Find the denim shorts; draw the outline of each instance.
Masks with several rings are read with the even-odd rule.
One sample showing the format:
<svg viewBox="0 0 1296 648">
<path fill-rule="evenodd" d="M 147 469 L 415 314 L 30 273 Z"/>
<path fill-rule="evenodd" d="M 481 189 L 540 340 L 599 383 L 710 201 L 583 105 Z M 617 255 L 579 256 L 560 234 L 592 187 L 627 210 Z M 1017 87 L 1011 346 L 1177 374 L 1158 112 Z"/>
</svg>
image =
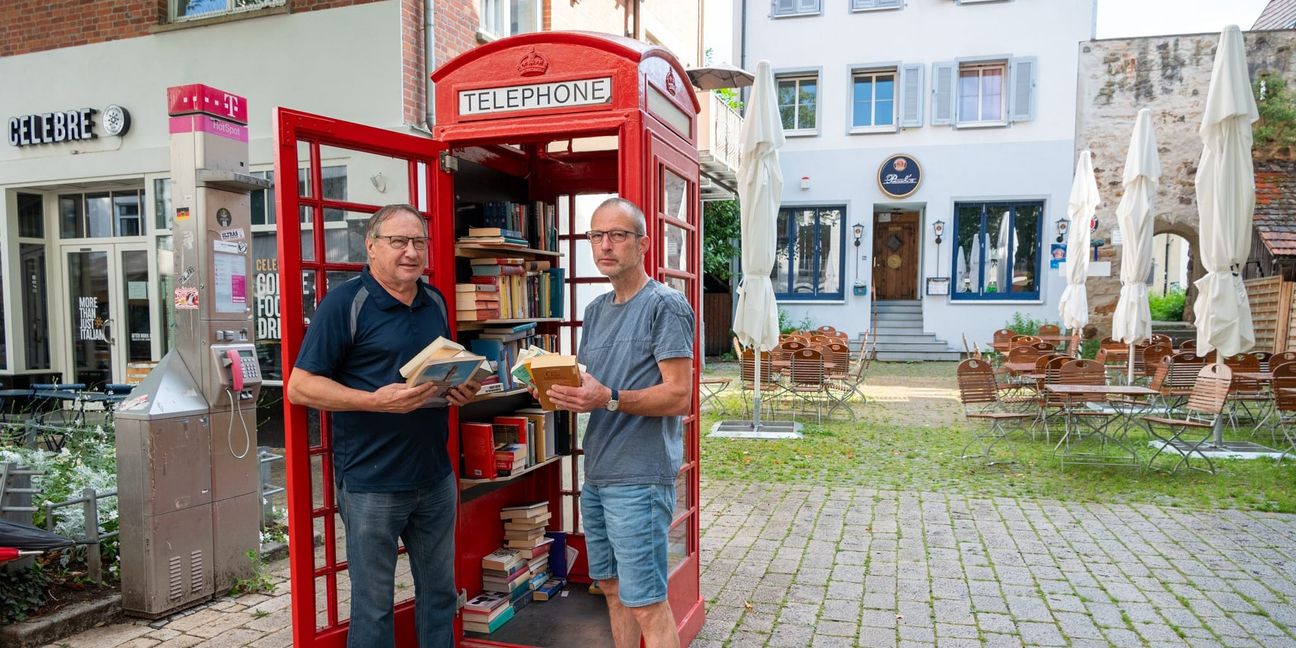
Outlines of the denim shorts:
<svg viewBox="0 0 1296 648">
<path fill-rule="evenodd" d="M 637 485 L 597 486 L 586 483 L 583 487 L 580 502 L 587 548 L 590 577 L 596 580 L 618 580 L 620 602 L 629 607 L 641 607 L 664 601 L 667 597 L 667 574 L 668 537 L 675 501 L 675 485 Z"/>
</svg>

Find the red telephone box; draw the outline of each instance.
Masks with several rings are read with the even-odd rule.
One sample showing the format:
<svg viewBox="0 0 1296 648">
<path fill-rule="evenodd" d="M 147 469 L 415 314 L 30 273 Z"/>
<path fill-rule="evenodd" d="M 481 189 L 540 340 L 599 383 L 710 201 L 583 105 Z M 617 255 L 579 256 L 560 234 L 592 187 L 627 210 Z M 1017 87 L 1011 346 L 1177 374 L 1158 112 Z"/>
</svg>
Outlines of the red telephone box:
<svg viewBox="0 0 1296 648">
<path fill-rule="evenodd" d="M 275 115 L 278 240 L 285 377 L 288 381 L 311 313 L 331 285 L 356 275 L 363 266 L 363 219 L 386 203 L 409 202 L 427 218 L 431 253 L 427 276 L 454 307 L 456 272 L 465 273 L 464 257 L 505 254 L 545 260 L 566 269 L 561 316 L 529 318 L 570 353 L 578 346 L 583 305 L 611 286 L 595 269 L 584 236 L 592 209 L 602 195 L 617 194 L 643 206 L 652 243 L 646 263 L 650 276 L 684 292 L 696 315 L 700 313 L 701 223 L 695 117 L 700 106 L 682 67 L 667 50 L 633 40 L 595 33 L 553 32 L 512 37 L 489 43 L 452 60 L 435 72 L 437 126 L 429 139 L 281 108 Z M 571 454 L 546 461 L 511 478 L 491 480 L 460 479 L 455 578 L 461 593 L 470 597 L 481 591 L 481 558 L 501 546 L 503 531 L 498 512 L 504 506 L 547 499 L 552 516 L 548 530 L 567 532 L 567 543 L 580 553 L 570 568 L 568 596 L 530 604 L 493 635 L 467 634 L 455 623 L 460 646 L 611 646 L 604 601 L 587 593 L 588 573 L 578 503 L 583 463 L 577 427 Z M 294 646 L 344 646 L 348 612 L 345 546 L 334 498 L 329 418 L 284 400 Z M 670 534 L 669 599 L 685 646 L 696 636 L 705 619 L 699 585 L 698 412 L 696 399 L 684 423 L 684 463 L 676 482 L 677 508 Z M 463 214 L 488 201 L 530 203 L 557 216 L 553 249 L 467 245 L 457 242 L 465 226 Z M 479 396 L 473 404 L 452 411 L 449 452 L 454 464 L 460 455 L 459 423 L 530 405 L 525 389 Z M 404 555 L 398 566 L 396 620 L 398 645 L 413 645 L 413 584 Z M 457 340 L 466 338 L 483 323 L 451 323 Z M 693 376 L 698 380 L 701 339 L 697 336 Z"/>
</svg>

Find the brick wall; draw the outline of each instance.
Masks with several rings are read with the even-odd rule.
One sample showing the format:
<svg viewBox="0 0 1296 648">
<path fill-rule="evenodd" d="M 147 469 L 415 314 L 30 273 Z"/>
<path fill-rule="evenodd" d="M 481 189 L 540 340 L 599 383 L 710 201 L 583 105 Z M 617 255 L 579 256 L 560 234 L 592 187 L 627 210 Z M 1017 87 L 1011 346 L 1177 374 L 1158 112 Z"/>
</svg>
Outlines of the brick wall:
<svg viewBox="0 0 1296 648">
<path fill-rule="evenodd" d="M 435 30 L 435 38 L 434 69 L 462 53 L 477 46 L 476 34 L 480 26 L 480 20 L 477 7 L 478 3 L 473 0 L 438 0 L 435 5 L 436 13 L 434 22 Z"/>
<path fill-rule="evenodd" d="M 166 22 L 168 0 L 3 0 L 0 4 L 0 57 L 103 42 L 149 35 L 152 27 Z M 303 12 L 369 3 L 378 0 L 287 0 L 291 12 Z"/>
</svg>

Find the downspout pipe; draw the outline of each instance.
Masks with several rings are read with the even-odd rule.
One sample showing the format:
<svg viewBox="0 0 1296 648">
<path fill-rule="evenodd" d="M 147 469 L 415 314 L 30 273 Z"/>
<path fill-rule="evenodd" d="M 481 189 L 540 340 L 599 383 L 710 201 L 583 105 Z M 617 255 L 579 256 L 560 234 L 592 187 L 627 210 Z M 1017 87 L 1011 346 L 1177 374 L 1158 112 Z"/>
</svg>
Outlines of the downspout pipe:
<svg viewBox="0 0 1296 648">
<path fill-rule="evenodd" d="M 425 0 L 424 5 L 424 62 L 423 79 L 425 86 L 426 99 L 425 104 L 425 126 L 430 133 L 435 121 L 435 88 L 430 76 L 436 66 L 435 55 L 435 25 L 434 12 L 435 0 Z"/>
</svg>

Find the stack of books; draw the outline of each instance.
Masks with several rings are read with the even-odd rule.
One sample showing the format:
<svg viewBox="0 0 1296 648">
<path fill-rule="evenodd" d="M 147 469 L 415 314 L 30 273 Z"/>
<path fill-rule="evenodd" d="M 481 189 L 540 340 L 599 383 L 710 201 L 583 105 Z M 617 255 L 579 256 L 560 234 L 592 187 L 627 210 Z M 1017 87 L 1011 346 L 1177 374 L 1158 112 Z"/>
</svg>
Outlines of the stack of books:
<svg viewBox="0 0 1296 648">
<path fill-rule="evenodd" d="M 492 633 L 513 617 L 514 609 L 510 602 L 508 594 L 496 592 L 484 592 L 465 603 L 462 613 L 464 631 L 486 634 Z"/>
<path fill-rule="evenodd" d="M 528 246 L 541 250 L 554 251 L 558 249 L 558 235 L 555 205 L 537 201 L 527 204 L 508 201 L 489 201 L 479 204 L 466 204 L 459 207 L 455 211 L 471 214 L 468 221 L 476 225 L 468 227 L 467 234 L 458 240 L 462 243 Z"/>
<path fill-rule="evenodd" d="M 486 257 L 470 259 L 471 276 L 467 283 L 489 286 L 498 291 L 500 307 L 499 318 L 508 319 L 527 318 L 528 286 L 525 267 L 526 259 L 513 257 Z"/>
<path fill-rule="evenodd" d="M 482 321 L 500 318 L 501 309 L 499 286 L 485 283 L 462 283 L 456 285 L 456 321 Z"/>
<path fill-rule="evenodd" d="M 536 549 L 545 546 L 553 540 L 545 536 L 545 528 L 551 517 L 547 501 L 502 508 L 499 516 L 504 522 L 505 543 L 507 548 L 520 550 L 530 553 Z M 528 558 L 528 570 L 530 561 L 537 557 Z M 547 550 L 545 554 L 547 562 Z"/>
<path fill-rule="evenodd" d="M 496 476 L 510 476 L 528 467 L 527 445 L 518 444 L 505 444 L 495 449 L 494 454 Z"/>
</svg>

